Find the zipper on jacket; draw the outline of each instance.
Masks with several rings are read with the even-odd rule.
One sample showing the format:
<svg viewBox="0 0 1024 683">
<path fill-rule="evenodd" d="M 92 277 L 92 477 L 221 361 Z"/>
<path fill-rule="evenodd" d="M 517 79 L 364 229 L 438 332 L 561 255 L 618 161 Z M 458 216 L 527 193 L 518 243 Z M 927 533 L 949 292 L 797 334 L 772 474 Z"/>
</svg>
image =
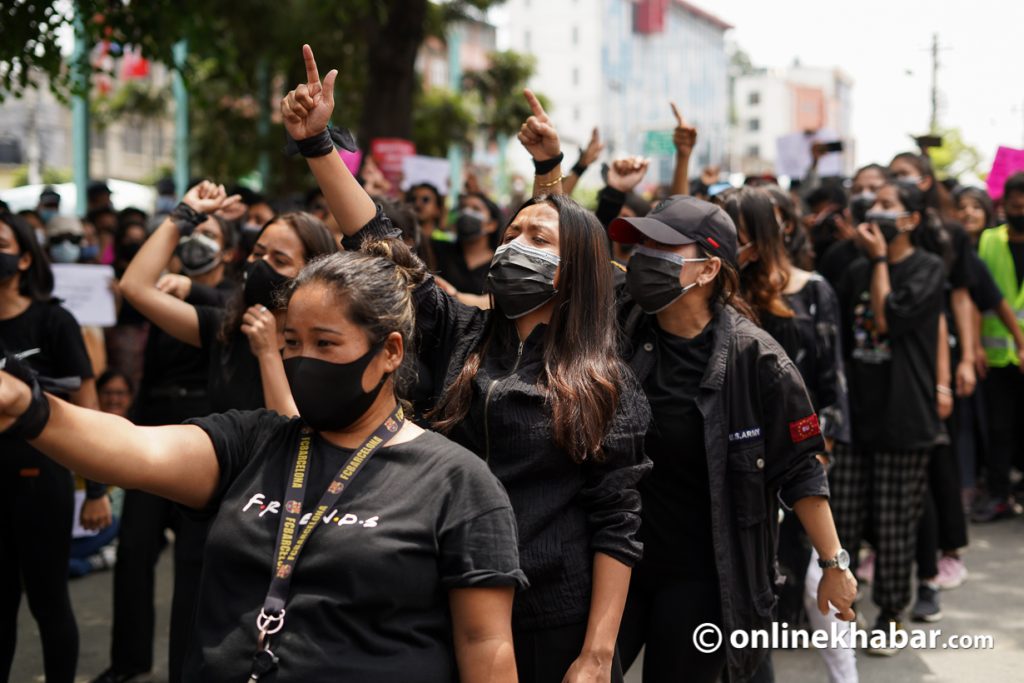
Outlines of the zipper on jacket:
<svg viewBox="0 0 1024 683">
<path fill-rule="evenodd" d="M 524 348 L 524 342 L 520 341 L 518 347 L 516 359 L 512 368 L 508 374 L 499 379 L 492 379 L 488 387 L 485 397 L 484 416 L 485 438 L 485 462 L 489 462 L 490 452 L 489 423 L 489 406 L 493 390 L 498 383 L 502 380 L 511 377 L 518 369 L 522 356 Z"/>
</svg>

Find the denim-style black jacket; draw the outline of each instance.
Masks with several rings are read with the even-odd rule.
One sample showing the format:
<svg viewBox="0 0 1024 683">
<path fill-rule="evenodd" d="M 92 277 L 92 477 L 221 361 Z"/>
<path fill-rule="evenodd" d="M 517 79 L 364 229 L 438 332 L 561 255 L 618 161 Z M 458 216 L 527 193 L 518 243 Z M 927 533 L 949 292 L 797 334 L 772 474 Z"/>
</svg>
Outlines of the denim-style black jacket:
<svg viewBox="0 0 1024 683">
<path fill-rule="evenodd" d="M 721 598 L 725 643 L 731 630 L 770 629 L 777 599 L 774 591 L 780 576 L 776 561 L 779 501 L 789 507 L 806 496 L 828 496 L 827 478 L 815 455 L 825 450 L 818 421 L 797 368 L 771 336 L 729 306 L 720 307 L 713 317 L 713 351 L 701 383 L 697 404 L 703 418 L 711 495 L 712 537 Z M 623 309 L 623 354 L 643 382 L 654 365 L 658 340 L 653 317 L 626 303 Z M 727 648 L 727 663 L 731 680 L 744 682 L 752 675 L 765 654 L 764 650 Z M 659 476 L 656 467 L 649 476 Z"/>
</svg>

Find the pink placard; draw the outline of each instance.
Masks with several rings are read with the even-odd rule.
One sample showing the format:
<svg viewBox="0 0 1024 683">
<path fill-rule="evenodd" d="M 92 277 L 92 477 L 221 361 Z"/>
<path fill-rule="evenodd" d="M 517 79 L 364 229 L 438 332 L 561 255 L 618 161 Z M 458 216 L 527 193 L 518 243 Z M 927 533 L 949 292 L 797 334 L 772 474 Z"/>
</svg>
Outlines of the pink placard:
<svg viewBox="0 0 1024 683">
<path fill-rule="evenodd" d="M 339 149 L 338 152 L 350 173 L 355 177 L 358 173 L 360 168 L 363 155 L 362 149 L 351 152 L 343 149 Z"/>
<path fill-rule="evenodd" d="M 996 201 L 1002 198 L 1005 181 L 1016 172 L 1024 171 L 1024 150 L 1000 146 L 997 151 L 992 168 L 987 178 L 987 187 L 989 195 Z"/>
</svg>

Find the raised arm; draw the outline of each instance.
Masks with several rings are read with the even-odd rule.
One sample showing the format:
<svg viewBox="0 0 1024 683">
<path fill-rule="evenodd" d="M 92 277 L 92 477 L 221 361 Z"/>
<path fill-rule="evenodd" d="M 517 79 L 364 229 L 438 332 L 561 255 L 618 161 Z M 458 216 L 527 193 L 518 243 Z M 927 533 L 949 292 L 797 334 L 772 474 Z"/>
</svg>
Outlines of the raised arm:
<svg viewBox="0 0 1024 683">
<path fill-rule="evenodd" d="M 530 89 L 524 89 L 524 95 L 533 113 L 521 126 L 518 138 L 533 159 L 536 168 L 533 190 L 533 196 L 564 194 L 561 166 L 562 155 L 557 131 L 536 95 Z"/>
<path fill-rule="evenodd" d="M 580 150 L 580 157 L 572 169 L 569 175 L 564 178 L 562 184 L 564 194 L 571 195 L 580 178 L 586 170 L 597 158 L 604 149 L 604 144 L 601 142 L 598 127 L 594 127 L 591 137 L 586 148 Z"/>
<path fill-rule="evenodd" d="M 297 143 L 323 193 L 331 212 L 343 234 L 353 236 L 376 215 L 376 205 L 353 176 L 335 151 L 327 129 L 335 105 L 333 89 L 338 72 L 333 68 L 321 82 L 313 53 L 309 45 L 302 45 L 307 81 L 287 94 L 281 103 L 281 113 L 287 132 Z"/>
<path fill-rule="evenodd" d="M 38 436 L 29 440 L 31 445 L 53 459 L 85 477 L 129 488 L 144 490 L 195 508 L 202 508 L 209 501 L 219 480 L 220 470 L 212 442 L 201 428 L 193 426 L 139 427 L 120 417 L 79 407 L 54 397 L 40 394 L 35 400 L 28 385 L 7 372 L 0 371 L 0 432 L 6 432 L 26 411 L 37 417 L 44 408 L 43 401 L 49 404 L 49 417 Z"/>
<path fill-rule="evenodd" d="M 129 265 L 120 282 L 120 290 L 124 297 L 144 316 L 168 334 L 183 342 L 197 347 L 201 345 L 198 316 L 193 306 L 158 288 L 157 284 L 175 250 L 182 235 L 173 215 L 168 216 L 158 228 L 146 241 Z M 204 181 L 188 191 L 181 202 L 196 213 L 212 213 L 241 199 L 236 195 L 228 198 L 223 187 Z"/>
<path fill-rule="evenodd" d="M 673 134 L 673 142 L 676 149 L 676 163 L 674 171 L 671 191 L 673 195 L 689 195 L 689 179 L 688 174 L 689 162 L 697 137 L 696 128 L 687 124 L 675 103 L 669 102 L 677 124 Z"/>
</svg>

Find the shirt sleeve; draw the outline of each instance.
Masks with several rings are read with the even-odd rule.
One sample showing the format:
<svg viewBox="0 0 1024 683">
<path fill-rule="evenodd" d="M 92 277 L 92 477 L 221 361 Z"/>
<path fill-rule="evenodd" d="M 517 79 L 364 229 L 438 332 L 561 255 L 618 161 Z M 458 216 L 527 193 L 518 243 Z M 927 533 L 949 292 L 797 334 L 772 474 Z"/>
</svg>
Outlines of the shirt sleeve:
<svg viewBox="0 0 1024 683">
<path fill-rule="evenodd" d="M 818 419 L 797 369 L 780 349 L 779 354 L 762 354 L 760 358 L 763 391 L 760 399 L 764 415 L 766 459 L 765 472 L 769 490 L 777 490 L 784 505 L 791 508 L 796 501 L 809 496 L 829 496 L 829 490 L 824 470 L 815 455 L 824 452 L 824 444 Z"/>
<path fill-rule="evenodd" d="M 222 308 L 212 306 L 198 305 L 195 308 L 198 318 L 200 343 L 201 348 L 208 349 L 211 347 L 218 334 L 223 323 L 225 312 Z"/>
<path fill-rule="evenodd" d="M 942 302 L 941 296 L 945 279 L 938 258 L 919 261 L 916 267 L 903 282 L 893 288 L 885 302 L 885 312 L 889 338 L 896 337 L 914 331 L 935 314 L 936 310 L 941 308 Z"/>
<path fill-rule="evenodd" d="M 607 231 L 610 224 L 619 214 L 626 200 L 626 194 L 609 186 L 607 186 L 598 193 L 598 205 L 595 214 Z"/>
<path fill-rule="evenodd" d="M 486 587 L 514 586 L 519 589 L 525 589 L 529 584 L 519 565 L 517 533 L 515 518 L 510 506 L 504 506 L 483 512 L 443 532 L 440 539 L 440 570 L 441 582 L 444 589 Z"/>
<path fill-rule="evenodd" d="M 449 296 L 438 287 L 432 275 L 413 291 L 413 299 L 416 310 L 416 349 L 422 363 L 429 369 L 439 391 L 444 385 L 449 363 L 458 341 L 481 331 L 489 313 L 463 304 Z"/>
<path fill-rule="evenodd" d="M 193 282 L 191 286 L 189 295 L 184 301 L 195 306 L 203 306 L 221 308 L 225 306 L 232 293 L 232 290 L 204 285 L 200 283 Z"/>
<path fill-rule="evenodd" d="M 383 212 L 383 208 L 378 204 L 376 208 L 376 215 L 354 235 L 344 237 L 341 242 L 345 250 L 352 251 L 358 251 L 365 240 L 396 238 L 401 238 L 402 234 L 400 230 L 394 226 L 389 217 Z"/>
<path fill-rule="evenodd" d="M 968 253 L 973 251 L 970 245 L 969 237 L 963 227 L 953 222 L 945 228 L 950 236 L 953 258 L 948 279 L 952 289 L 965 288 L 971 286 L 972 272 L 968 259 Z"/>
<path fill-rule="evenodd" d="M 585 462 L 586 479 L 578 499 L 587 512 L 588 524 L 591 531 L 590 549 L 594 552 L 602 552 L 629 566 L 635 565 L 642 556 L 643 546 L 638 537 L 641 520 L 641 500 L 637 485 L 652 467 L 652 462 L 645 454 L 644 443 L 651 416 L 650 407 L 632 370 L 624 368 L 624 380 L 621 385 L 618 407 L 603 444 L 604 459 Z"/>
<path fill-rule="evenodd" d="M 972 250 L 968 255 L 968 262 L 972 271 L 971 275 L 972 285 L 970 291 L 971 298 L 979 310 L 985 312 L 995 309 L 1004 298 L 1002 293 L 987 267 L 977 254 Z"/>
<path fill-rule="evenodd" d="M 194 425 L 204 430 L 213 444 L 219 467 L 219 482 L 206 508 L 199 514 L 215 512 L 226 492 L 252 458 L 274 432 L 285 427 L 290 420 L 273 411 L 262 409 L 250 411 L 233 410 L 226 412 L 187 420 L 184 424 Z"/>
</svg>

